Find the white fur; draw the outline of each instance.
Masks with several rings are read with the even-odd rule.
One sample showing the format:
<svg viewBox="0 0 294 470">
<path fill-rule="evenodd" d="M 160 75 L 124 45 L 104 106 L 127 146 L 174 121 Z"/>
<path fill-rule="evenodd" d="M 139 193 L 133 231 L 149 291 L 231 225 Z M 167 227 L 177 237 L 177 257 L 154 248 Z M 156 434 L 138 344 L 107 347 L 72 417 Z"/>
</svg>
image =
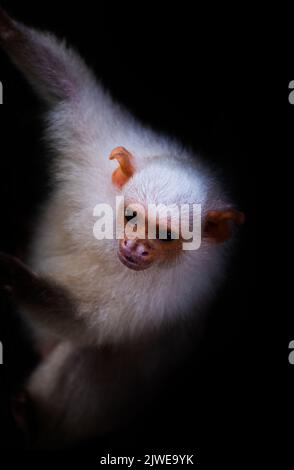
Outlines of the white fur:
<svg viewBox="0 0 294 470">
<path fill-rule="evenodd" d="M 202 210 L 224 208 L 225 202 L 220 198 L 217 183 L 202 170 L 202 164 L 197 165 L 197 158 L 190 157 L 184 149 L 165 138 L 161 138 L 136 124 L 109 100 L 107 114 L 112 113 L 112 119 L 103 125 L 96 89 L 88 91 L 83 106 L 72 121 L 72 104 L 58 106 L 50 115 L 49 135 L 53 136 L 55 148 L 57 152 L 54 177 L 58 178 L 58 186 L 43 213 L 33 247 L 31 265 L 34 270 L 48 274 L 71 291 L 79 304 L 79 314 L 86 318 L 89 328 L 89 338 L 98 344 L 120 341 L 141 334 L 144 330 L 156 327 L 180 315 L 197 314 L 198 306 L 213 293 L 222 270 L 223 248 L 203 242 L 201 248 L 194 252 L 183 252 L 173 265 L 158 264 L 145 271 L 135 272 L 122 265 L 116 254 L 118 240 L 96 240 L 93 235 L 93 209 L 97 203 L 110 203 L 115 211 L 115 195 L 123 194 L 126 202 L 176 204 L 187 203 L 201 203 Z M 134 176 L 120 192 L 111 184 L 111 174 L 117 163 L 107 160 L 111 150 L 120 145 L 125 147 L 134 155 L 137 170 Z M 85 119 L 89 119 L 88 123 L 83 122 L 83 111 L 85 107 Z"/>
</svg>

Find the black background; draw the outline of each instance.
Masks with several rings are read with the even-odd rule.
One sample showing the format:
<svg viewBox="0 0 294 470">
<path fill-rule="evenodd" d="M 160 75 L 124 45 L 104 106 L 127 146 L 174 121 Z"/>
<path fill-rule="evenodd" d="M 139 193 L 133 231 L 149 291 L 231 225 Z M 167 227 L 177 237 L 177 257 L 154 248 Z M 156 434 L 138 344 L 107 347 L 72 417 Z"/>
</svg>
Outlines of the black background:
<svg viewBox="0 0 294 470">
<path fill-rule="evenodd" d="M 266 79 L 263 67 L 264 50 L 255 37 L 254 15 L 246 17 L 244 11 L 217 11 L 215 6 L 205 15 L 199 5 L 195 10 L 183 4 L 160 7 L 149 3 L 121 4 L 83 2 L 80 6 L 64 6 L 45 1 L 37 5 L 30 2 L 2 1 L 2 5 L 14 16 L 32 26 L 53 31 L 78 49 L 115 97 L 132 110 L 139 118 L 158 129 L 171 133 L 199 152 L 208 163 L 219 170 L 247 220 L 239 235 L 239 246 L 229 271 L 226 284 L 208 314 L 204 337 L 184 366 L 166 383 L 162 394 L 144 416 L 123 434 L 88 443 L 79 450 L 94 458 L 107 450 L 112 454 L 129 455 L 143 453 L 195 453 L 199 462 L 232 462 L 255 461 L 254 452 L 261 449 L 261 438 L 272 423 L 275 401 L 281 401 L 280 395 L 273 400 L 271 367 L 266 358 L 267 338 L 264 308 L 257 305 L 256 293 L 260 282 L 256 279 L 257 227 L 257 167 L 264 165 L 264 152 L 258 145 L 264 126 L 266 112 L 262 105 L 262 84 Z M 42 127 L 40 120 L 42 108 L 23 78 L 4 55 L 0 52 L 0 76 L 4 89 L 4 104 L 0 108 L 0 185 L 1 217 L 0 250 L 22 256 L 33 228 L 32 218 L 46 194 L 48 162 L 43 158 Z M 7 298 L 1 294 L 0 338 L 4 346 L 4 365 L 0 366 L 1 381 L 0 428 L 3 433 L 0 448 L 24 450 L 24 444 L 11 419 L 9 408 L 9 398 L 33 365 L 34 356 L 24 337 L 17 314 Z M 285 337 L 283 371 L 288 375 L 287 349 L 292 337 Z M 259 453 L 262 460 L 272 450 L 268 449 Z"/>
</svg>

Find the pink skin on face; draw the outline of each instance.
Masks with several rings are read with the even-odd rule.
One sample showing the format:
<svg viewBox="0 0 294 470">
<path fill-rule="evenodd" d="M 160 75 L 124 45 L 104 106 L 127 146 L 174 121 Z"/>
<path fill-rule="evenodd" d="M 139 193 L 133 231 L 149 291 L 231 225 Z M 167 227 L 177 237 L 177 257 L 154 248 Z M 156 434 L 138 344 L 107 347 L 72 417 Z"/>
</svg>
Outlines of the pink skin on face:
<svg viewBox="0 0 294 470">
<path fill-rule="evenodd" d="M 129 268 L 135 270 L 141 270 L 146 269 L 152 264 L 154 257 L 153 248 L 148 240 L 130 239 L 124 239 L 119 242 L 118 257 L 122 263 Z"/>
</svg>

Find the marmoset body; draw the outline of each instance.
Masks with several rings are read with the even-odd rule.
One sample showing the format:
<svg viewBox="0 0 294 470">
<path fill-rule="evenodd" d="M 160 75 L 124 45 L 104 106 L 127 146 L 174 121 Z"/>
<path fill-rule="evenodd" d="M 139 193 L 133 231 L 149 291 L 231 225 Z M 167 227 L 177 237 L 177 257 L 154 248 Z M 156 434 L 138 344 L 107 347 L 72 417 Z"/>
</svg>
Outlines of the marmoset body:
<svg viewBox="0 0 294 470">
<path fill-rule="evenodd" d="M 76 52 L 53 35 L 29 28 L 11 18 L 1 9 L 0 14 L 0 40 L 4 49 L 47 105 L 46 118 L 46 140 L 53 153 L 51 177 L 53 189 L 39 217 L 26 265 L 11 256 L 2 254 L 0 258 L 0 283 L 12 292 L 32 330 L 43 359 L 26 384 L 26 392 L 32 404 L 38 431 L 36 440 L 41 443 L 70 441 L 113 430 L 129 416 L 132 402 L 167 364 L 173 354 L 163 337 L 168 337 L 169 329 L 178 328 L 205 309 L 221 281 L 229 251 L 232 223 L 243 223 L 243 215 L 234 208 L 216 177 L 199 158 L 173 139 L 157 133 L 141 124 L 127 111 L 112 99 Z M 182 250 L 180 240 L 171 238 L 169 230 L 166 239 L 130 238 L 96 240 L 92 232 L 95 223 L 94 208 L 99 203 L 107 204 L 115 210 L 116 196 L 123 196 L 126 205 L 139 204 L 146 208 L 150 204 L 173 206 L 201 204 L 202 242 L 198 250 Z M 132 222 L 127 215 L 125 223 Z"/>
</svg>

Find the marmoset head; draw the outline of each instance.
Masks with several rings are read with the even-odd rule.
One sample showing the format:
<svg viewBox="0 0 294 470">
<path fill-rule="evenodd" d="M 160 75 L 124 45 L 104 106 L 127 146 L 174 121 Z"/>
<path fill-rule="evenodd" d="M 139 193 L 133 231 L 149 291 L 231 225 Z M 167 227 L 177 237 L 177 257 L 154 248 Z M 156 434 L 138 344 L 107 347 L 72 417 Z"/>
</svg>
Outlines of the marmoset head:
<svg viewBox="0 0 294 470">
<path fill-rule="evenodd" d="M 240 224 L 244 222 L 244 215 L 232 208 L 225 208 L 221 210 L 207 210 L 206 204 L 207 194 L 207 185 L 201 183 L 203 179 L 194 174 L 196 170 L 191 167 L 189 172 L 186 167 L 181 168 L 175 161 L 169 162 L 166 158 L 150 160 L 144 168 L 136 168 L 136 159 L 129 151 L 122 147 L 117 147 L 111 152 L 110 159 L 116 159 L 119 165 L 112 175 L 112 183 L 120 190 L 124 197 L 124 237 L 119 241 L 118 256 L 121 262 L 129 268 L 139 271 L 150 267 L 155 263 L 170 262 L 180 257 L 183 250 L 196 250 L 200 248 L 202 236 L 212 243 L 220 243 L 230 238 L 232 230 L 231 221 Z M 205 210 L 201 215 L 202 205 Z"/>
</svg>

